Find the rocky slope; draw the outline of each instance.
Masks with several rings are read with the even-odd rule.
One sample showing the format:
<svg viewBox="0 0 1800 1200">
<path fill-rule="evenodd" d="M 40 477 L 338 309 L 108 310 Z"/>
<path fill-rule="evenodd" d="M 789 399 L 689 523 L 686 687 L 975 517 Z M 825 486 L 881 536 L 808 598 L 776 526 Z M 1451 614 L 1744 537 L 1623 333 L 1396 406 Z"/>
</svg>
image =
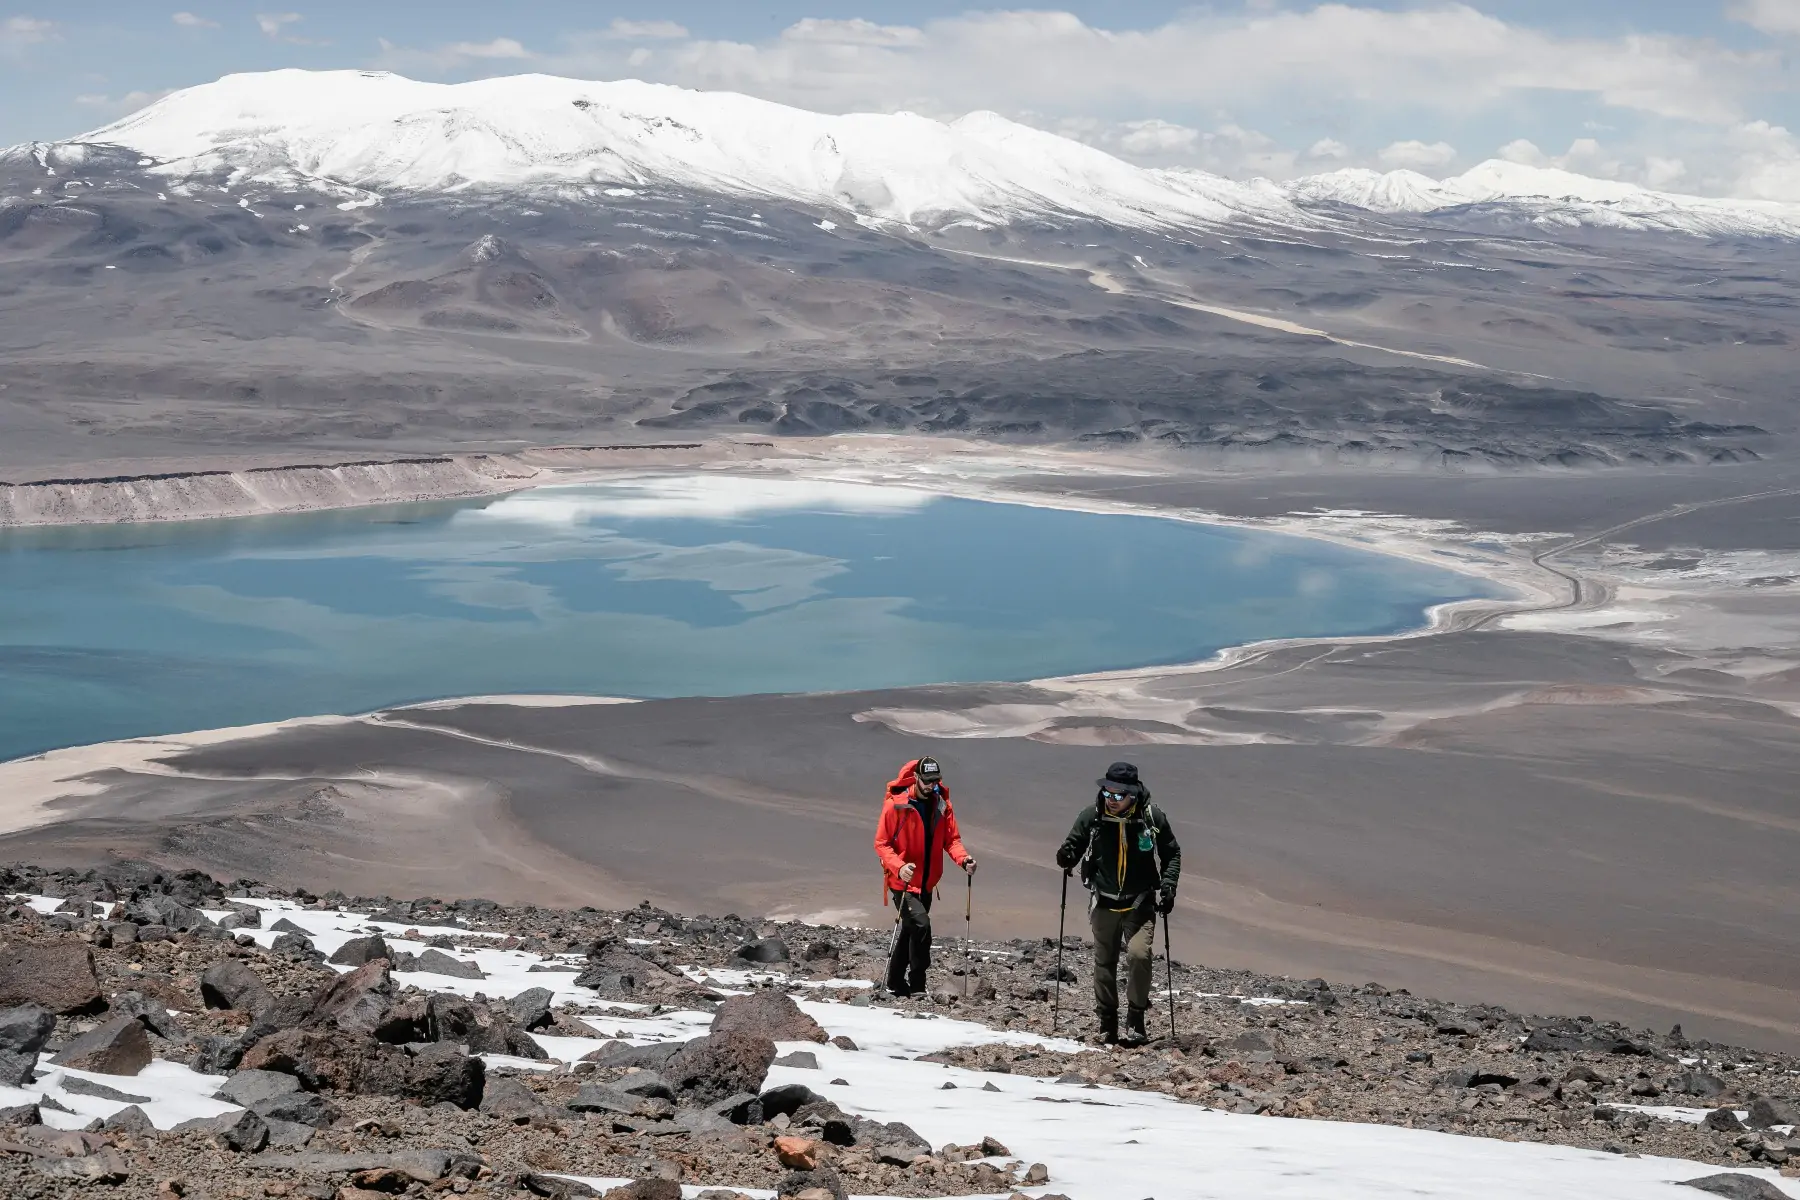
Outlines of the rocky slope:
<svg viewBox="0 0 1800 1200">
<path fill-rule="evenodd" d="M 380 1195 L 571 1196 L 603 1191 L 617 1200 L 675 1200 L 682 1181 L 719 1200 L 747 1187 L 798 1197 L 992 1195 L 1057 1187 L 1059 1166 L 1018 1159 L 984 1128 L 938 1147 L 821 1065 L 892 1058 L 823 1028 L 810 1012 L 943 1023 L 939 1049 L 908 1057 L 976 1072 L 982 1092 L 1075 1087 L 1104 1107 L 1124 1089 L 1236 1113 L 1401 1126 L 1722 1165 L 1742 1177 L 1727 1187 L 1766 1187 L 1792 1155 L 1799 1060 L 1598 1023 L 1441 1004 L 1380 988 L 1261 977 L 1185 964 L 1174 966 L 1176 1032 L 1140 1050 L 1104 1049 L 1049 1036 L 1058 989 L 1055 945 L 1023 941 L 942 945 L 931 996 L 896 1001 L 867 986 L 883 965 L 886 940 L 872 931 L 677 915 L 652 909 L 558 911 L 467 900 L 319 897 L 122 862 L 98 873 L 15 866 L 0 872 L 0 889 L 14 895 L 0 929 L 0 1178 L 7 1196 L 223 1197 L 284 1196 L 371 1200 Z M 1072 938 L 1062 961 L 1062 1033 L 1087 1031 L 1085 956 Z M 848 1003 L 797 1005 L 788 994 L 852 996 Z"/>
</svg>

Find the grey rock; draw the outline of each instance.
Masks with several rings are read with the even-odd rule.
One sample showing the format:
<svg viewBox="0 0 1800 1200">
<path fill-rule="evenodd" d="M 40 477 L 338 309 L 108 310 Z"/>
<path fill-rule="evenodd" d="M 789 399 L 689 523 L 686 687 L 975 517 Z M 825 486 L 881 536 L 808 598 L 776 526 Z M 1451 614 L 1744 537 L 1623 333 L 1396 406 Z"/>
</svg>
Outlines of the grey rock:
<svg viewBox="0 0 1800 1200">
<path fill-rule="evenodd" d="M 700 1105 L 741 1092 L 758 1093 L 776 1054 L 772 1039 L 749 1033 L 727 1032 L 713 1034 L 685 1045 L 668 1060 L 662 1071 L 685 1105 Z"/>
<path fill-rule="evenodd" d="M 269 1138 L 269 1129 L 262 1117 L 248 1110 L 242 1110 L 220 1115 L 214 1119 L 213 1131 L 214 1139 L 221 1148 L 237 1153 L 254 1153 L 264 1148 Z"/>
<path fill-rule="evenodd" d="M 820 1167 L 810 1171 L 795 1171 L 787 1174 L 777 1183 L 776 1192 L 778 1200 L 810 1193 L 826 1192 L 835 1200 L 847 1200 L 847 1192 L 840 1176 L 833 1170 L 827 1167 Z"/>
<path fill-rule="evenodd" d="M 819 1069 L 819 1064 L 816 1054 L 806 1051 L 795 1051 L 775 1059 L 773 1065 L 784 1067 L 804 1069 Z"/>
<path fill-rule="evenodd" d="M 1766 1097 L 1758 1097 L 1750 1103 L 1745 1124 L 1748 1128 L 1760 1130 L 1782 1125 L 1800 1126 L 1800 1107 L 1788 1102 Z"/>
<path fill-rule="evenodd" d="M 136 1136 L 145 1136 L 155 1133 L 155 1126 L 142 1108 L 133 1104 L 103 1119 L 102 1126 L 107 1131 L 124 1133 Z"/>
<path fill-rule="evenodd" d="M 747 942 L 737 947 L 733 952 L 733 957 L 749 962 L 766 964 L 790 961 L 789 949 L 780 938 L 762 938 Z"/>
<path fill-rule="evenodd" d="M 37 1104 L 26 1104 L 0 1108 L 0 1127 L 9 1127 L 41 1124 L 41 1118 Z"/>
<path fill-rule="evenodd" d="M 63 1092 L 136 1105 L 153 1102 L 151 1097 L 131 1094 L 79 1076 L 65 1075 L 57 1085 Z"/>
<path fill-rule="evenodd" d="M 1720 1096 L 1725 1090 L 1725 1083 L 1717 1076 L 1702 1072 L 1689 1070 L 1677 1075 L 1672 1081 L 1668 1090 L 1695 1097 L 1708 1098 Z"/>
<path fill-rule="evenodd" d="M 0 1085 L 12 1087 L 23 1087 L 35 1081 L 36 1077 L 35 1070 L 38 1056 L 34 1053 L 28 1054 L 0 1050 Z"/>
<path fill-rule="evenodd" d="M 323 954 L 317 951 L 309 937 L 299 932 L 281 932 L 271 945 L 270 950 L 275 954 L 297 959 L 323 960 Z"/>
<path fill-rule="evenodd" d="M 308 1144 L 317 1131 L 310 1125 L 274 1119 L 264 1118 L 269 1134 L 266 1148 L 303 1148 Z"/>
<path fill-rule="evenodd" d="M 243 1070 L 231 1075 L 214 1094 L 214 1098 L 249 1109 L 261 1102 L 301 1091 L 300 1081 L 293 1075 L 280 1072 L 261 1070 Z"/>
<path fill-rule="evenodd" d="M 393 955 L 384 939 L 378 935 L 352 939 L 346 942 L 330 955 L 327 962 L 358 967 L 377 959 L 392 960 Z"/>
<path fill-rule="evenodd" d="M 272 992 L 257 974 L 242 962 L 228 959 L 215 964 L 203 973 L 201 980 L 202 999 L 208 1008 L 256 1013 L 264 1010 L 275 1002 Z"/>
<path fill-rule="evenodd" d="M 161 1002 L 136 991 L 128 991 L 112 997 L 109 1010 L 117 1016 L 135 1016 L 152 1032 L 163 1039 L 180 1044 L 188 1042 L 188 1034 Z"/>
<path fill-rule="evenodd" d="M 104 1003 L 95 972 L 92 951 L 86 944 L 68 941 L 0 942 L 0 1005 L 17 1006 L 36 1004 L 58 1015 L 97 1011 Z"/>
<path fill-rule="evenodd" d="M 279 1121 L 288 1124 L 297 1124 L 320 1129 L 332 1126 L 342 1115 L 338 1109 L 322 1096 L 315 1093 L 297 1091 L 264 1098 L 248 1108 L 271 1123 Z"/>
<path fill-rule="evenodd" d="M 305 929 L 286 917 L 276 918 L 273 923 L 265 926 L 268 930 L 279 933 L 294 933 L 310 937 Z"/>
<path fill-rule="evenodd" d="M 461 1109 L 478 1109 L 485 1085 L 485 1065 L 481 1059 L 467 1056 L 450 1044 L 438 1043 L 426 1047 L 413 1057 L 406 1070 L 405 1096 L 422 1104 L 450 1103 Z"/>
<path fill-rule="evenodd" d="M 428 949 L 420 954 L 413 969 L 420 972 L 443 975 L 455 978 L 472 979 L 483 979 L 488 976 L 476 963 L 457 959 L 436 949 Z"/>
<path fill-rule="evenodd" d="M 1742 1132 L 1745 1128 L 1733 1109 L 1727 1108 L 1718 1108 L 1708 1113 L 1702 1122 L 1703 1127 L 1711 1130 L 1723 1132 Z"/>
<path fill-rule="evenodd" d="M 1722 1173 L 1680 1182 L 1680 1186 L 1686 1186 L 1734 1200 L 1789 1200 L 1788 1194 L 1766 1180 L 1759 1177 L 1738 1173 Z"/>
<path fill-rule="evenodd" d="M 613 1086 L 593 1083 L 583 1083 L 578 1089 L 576 1095 L 567 1102 L 566 1107 L 575 1112 L 596 1112 L 635 1115 L 639 1110 L 643 1098 L 628 1095 Z"/>
<path fill-rule="evenodd" d="M 531 988 L 519 994 L 507 1002 L 508 1011 L 515 1023 L 528 1032 L 544 1027 L 552 1022 L 551 1002 L 554 994 L 549 988 Z"/>
<path fill-rule="evenodd" d="M 760 990 L 748 994 L 729 997 L 719 1006 L 709 1027 L 714 1034 L 741 1032 L 768 1038 L 774 1041 L 807 1041 L 824 1043 L 828 1036 L 820 1025 L 800 1009 L 792 998 L 780 991 Z"/>
<path fill-rule="evenodd" d="M 34 1056 L 42 1050 L 55 1030 L 55 1015 L 38 1004 L 25 1004 L 0 1012 L 0 1050 L 17 1054 Z"/>
<path fill-rule="evenodd" d="M 547 1114 L 549 1110 L 531 1089 L 515 1079 L 502 1077 L 488 1079 L 479 1109 L 485 1115 L 522 1124 Z"/>
<path fill-rule="evenodd" d="M 626 1076 L 615 1085 L 619 1091 L 631 1096 L 669 1100 L 675 1100 L 675 1090 L 661 1075 L 653 1071 L 640 1071 Z"/>
</svg>

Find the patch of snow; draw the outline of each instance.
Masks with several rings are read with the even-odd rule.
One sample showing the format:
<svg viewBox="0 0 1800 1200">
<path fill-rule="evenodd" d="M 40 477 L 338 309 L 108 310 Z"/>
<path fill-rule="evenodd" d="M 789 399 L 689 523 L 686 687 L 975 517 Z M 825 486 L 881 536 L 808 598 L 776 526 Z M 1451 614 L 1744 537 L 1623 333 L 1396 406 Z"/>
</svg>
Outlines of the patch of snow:
<svg viewBox="0 0 1800 1200">
<path fill-rule="evenodd" d="M 50 1065 L 47 1058 L 40 1059 L 37 1082 L 22 1088 L 0 1086 L 0 1107 L 34 1103 L 48 1095 L 74 1112 L 65 1114 L 48 1108 L 40 1110 L 42 1122 L 55 1128 L 80 1129 L 96 1117 L 105 1118 L 132 1105 L 128 1102 L 109 1100 L 61 1089 L 63 1080 L 73 1077 L 104 1085 L 126 1094 L 150 1097 L 149 1102 L 139 1105 L 157 1129 L 168 1129 L 187 1120 L 233 1111 L 237 1106 L 211 1098 L 213 1093 L 225 1082 L 226 1076 L 201 1074 L 184 1065 L 156 1058 L 136 1076 L 113 1076 Z"/>
</svg>

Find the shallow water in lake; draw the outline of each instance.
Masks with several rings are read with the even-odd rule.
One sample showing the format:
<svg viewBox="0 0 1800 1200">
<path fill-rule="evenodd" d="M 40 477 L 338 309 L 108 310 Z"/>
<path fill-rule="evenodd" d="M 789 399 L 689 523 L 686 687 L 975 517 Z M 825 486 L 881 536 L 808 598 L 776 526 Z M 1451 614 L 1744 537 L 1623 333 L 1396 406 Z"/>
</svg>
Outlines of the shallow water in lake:
<svg viewBox="0 0 1800 1200">
<path fill-rule="evenodd" d="M 555 692 L 643 697 L 862 689 L 937 682 L 1009 680 L 1203 659 L 1222 647 L 1271 637 L 1390 633 L 1421 625 L 1428 605 L 1497 592 L 1480 578 L 1306 539 L 1138 516 L 1102 515 L 948 498 L 906 489 L 700 475 L 539 489 L 496 499 L 191 523 L 0 531 L 0 760 L 62 746 L 475 694 Z"/>
</svg>

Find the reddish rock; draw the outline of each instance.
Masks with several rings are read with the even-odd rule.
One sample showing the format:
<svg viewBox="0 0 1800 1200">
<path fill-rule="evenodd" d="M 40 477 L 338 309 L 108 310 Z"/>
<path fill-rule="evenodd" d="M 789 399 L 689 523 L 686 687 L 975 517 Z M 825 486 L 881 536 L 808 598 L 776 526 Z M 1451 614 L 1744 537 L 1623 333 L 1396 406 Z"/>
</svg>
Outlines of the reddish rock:
<svg viewBox="0 0 1800 1200">
<path fill-rule="evenodd" d="M 669 1059 L 663 1070 L 664 1077 L 677 1092 L 680 1102 L 686 1105 L 706 1104 L 739 1094 L 758 1094 L 775 1056 L 775 1045 L 769 1038 L 748 1033 L 724 1032 L 687 1043 Z"/>
<path fill-rule="evenodd" d="M 92 951 L 86 944 L 69 941 L 0 943 L 0 1008 L 35 1003 L 55 1013 L 66 1014 L 94 1011 L 104 1006 L 104 999 L 96 976 Z"/>
<path fill-rule="evenodd" d="M 774 1148 L 779 1161 L 785 1167 L 796 1170 L 811 1171 L 819 1165 L 819 1144 L 812 1139 L 794 1136 L 783 1136 L 775 1139 Z"/>
<path fill-rule="evenodd" d="M 719 1007 L 709 1029 L 715 1034 L 735 1032 L 757 1035 L 776 1041 L 805 1041 L 825 1043 L 828 1035 L 819 1024 L 799 1008 L 792 998 L 781 992 L 764 990 L 727 998 Z"/>
<path fill-rule="evenodd" d="M 118 1017 L 78 1037 L 52 1059 L 53 1064 L 96 1073 L 124 1076 L 136 1076 L 153 1058 L 152 1049 L 142 1023 L 136 1017 Z"/>
</svg>

